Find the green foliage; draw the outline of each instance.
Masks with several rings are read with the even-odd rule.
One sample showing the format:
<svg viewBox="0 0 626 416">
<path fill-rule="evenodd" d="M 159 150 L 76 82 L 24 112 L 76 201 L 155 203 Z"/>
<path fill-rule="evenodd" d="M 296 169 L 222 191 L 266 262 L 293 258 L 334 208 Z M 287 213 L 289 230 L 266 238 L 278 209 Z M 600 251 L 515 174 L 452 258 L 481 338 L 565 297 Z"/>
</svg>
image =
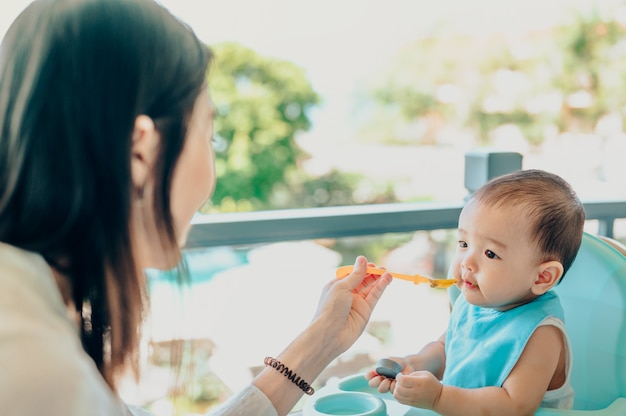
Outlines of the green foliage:
<svg viewBox="0 0 626 416">
<path fill-rule="evenodd" d="M 492 145 L 502 126 L 514 126 L 531 145 L 541 145 L 548 133 L 576 132 L 593 133 L 604 116 L 617 114 L 622 118 L 626 101 L 626 29 L 622 23 L 593 15 L 577 17 L 572 24 L 514 39 L 502 36 L 436 35 L 409 43 L 389 69 L 388 75 L 368 95 L 375 105 L 367 107 L 368 115 L 357 133 L 362 140 L 392 143 L 437 145 L 470 135 L 479 143 Z M 394 191 L 389 184 L 368 182 L 375 191 L 364 196 L 356 191 L 364 181 L 360 176 L 331 172 L 319 178 L 308 177 L 299 164 L 308 156 L 296 145 L 295 136 L 311 128 L 309 112 L 320 100 L 307 78 L 304 70 L 290 62 L 264 57 L 241 45 L 228 43 L 214 46 L 216 61 L 208 78 L 217 113 L 215 124 L 217 185 L 212 200 L 201 211 L 241 211 L 395 201 Z"/>
<path fill-rule="evenodd" d="M 564 106 L 562 125 L 563 130 L 574 130 L 591 131 L 602 116 L 614 112 L 621 113 L 626 101 L 623 92 L 626 87 L 626 28 L 621 22 L 614 20 L 604 20 L 595 14 L 590 16 L 579 16 L 572 26 L 561 30 L 558 37 L 558 44 L 562 52 L 561 64 L 555 74 L 555 84 L 569 96 L 587 94 L 591 102 L 588 106 L 582 108 L 574 104 Z"/>
<path fill-rule="evenodd" d="M 385 124 L 390 125 L 418 123 L 427 127 L 414 130 L 415 136 L 410 139 L 411 143 L 436 144 L 444 128 L 454 127 L 458 131 L 470 131 L 479 143 L 489 144 L 496 129 L 505 125 L 515 125 L 530 144 L 538 145 L 543 142 L 547 131 L 593 133 L 603 116 L 617 114 L 622 117 L 626 101 L 626 28 L 623 22 L 605 19 L 593 14 L 576 16 L 572 24 L 537 33 L 531 33 L 522 39 L 512 39 L 502 36 L 475 37 L 471 36 L 447 36 L 439 34 L 412 42 L 389 69 L 387 77 L 371 93 L 371 98 L 379 107 L 378 114 L 385 114 Z M 365 126 L 362 131 L 375 131 L 376 126 Z M 380 115 L 373 115 L 371 120 L 381 120 Z M 446 91 L 457 95 L 445 95 Z M 380 139 L 387 139 L 383 133 Z"/>
<path fill-rule="evenodd" d="M 212 200 L 214 206 L 226 211 L 235 211 L 268 208 L 267 204 L 276 184 L 285 183 L 287 174 L 295 165 L 302 152 L 294 142 L 295 135 L 310 128 L 309 110 L 320 101 L 306 77 L 304 70 L 289 62 L 263 57 L 248 48 L 232 43 L 213 46 L 217 58 L 209 75 L 210 90 L 217 110 L 215 123 L 216 149 L 216 172 L 219 178 Z"/>
<path fill-rule="evenodd" d="M 275 209 L 288 208 L 310 208 L 317 207 L 351 205 L 367 203 L 385 203 L 397 201 L 392 186 L 388 181 L 377 182 L 371 179 L 365 179 L 359 174 L 344 173 L 334 170 L 317 178 L 308 178 L 297 172 L 293 172 L 294 179 L 290 182 L 276 185 L 271 204 Z"/>
<path fill-rule="evenodd" d="M 371 92 L 371 97 L 378 106 L 378 111 L 369 117 L 370 122 L 360 130 L 370 133 L 363 136 L 369 140 L 372 132 L 387 143 L 400 142 L 418 144 L 433 144 L 436 140 L 436 131 L 441 125 L 441 120 L 453 120 L 458 117 L 457 110 L 441 93 L 447 87 L 457 87 L 464 77 L 471 76 L 468 72 L 463 73 L 460 69 L 475 68 L 483 50 L 477 45 L 469 48 L 465 37 L 437 35 L 432 37 L 416 40 L 410 43 L 400 51 L 395 62 L 391 65 L 385 78 L 380 80 Z M 404 124 L 412 137 L 401 137 L 397 132 Z M 417 122 L 421 123 L 421 128 L 409 128 Z M 385 132 L 385 128 L 392 133 Z"/>
</svg>

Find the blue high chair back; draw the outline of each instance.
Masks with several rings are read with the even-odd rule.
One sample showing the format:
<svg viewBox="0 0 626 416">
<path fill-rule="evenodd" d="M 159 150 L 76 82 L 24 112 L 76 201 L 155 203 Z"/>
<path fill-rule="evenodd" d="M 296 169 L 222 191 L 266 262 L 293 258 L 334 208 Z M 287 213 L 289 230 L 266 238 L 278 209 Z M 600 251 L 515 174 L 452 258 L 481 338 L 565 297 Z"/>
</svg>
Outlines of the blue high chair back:
<svg viewBox="0 0 626 416">
<path fill-rule="evenodd" d="M 584 233 L 581 247 L 574 262 L 561 283 L 554 288 L 561 300 L 565 315 L 566 325 L 572 348 L 573 361 L 571 381 L 575 394 L 574 411 L 560 411 L 541 409 L 537 415 L 626 415 L 626 257 L 614 247 L 599 238 L 588 233 Z M 451 301 L 455 300 L 459 293 L 458 288 L 454 287 L 450 291 Z"/>
<path fill-rule="evenodd" d="M 573 361 L 571 379 L 575 394 L 574 408 L 583 410 L 600 409 L 605 408 L 618 398 L 626 398 L 626 257 L 616 249 L 598 237 L 585 233 L 580 250 L 574 262 L 561 283 L 554 289 L 560 297 L 565 314 L 566 326 L 572 347 Z"/>
</svg>

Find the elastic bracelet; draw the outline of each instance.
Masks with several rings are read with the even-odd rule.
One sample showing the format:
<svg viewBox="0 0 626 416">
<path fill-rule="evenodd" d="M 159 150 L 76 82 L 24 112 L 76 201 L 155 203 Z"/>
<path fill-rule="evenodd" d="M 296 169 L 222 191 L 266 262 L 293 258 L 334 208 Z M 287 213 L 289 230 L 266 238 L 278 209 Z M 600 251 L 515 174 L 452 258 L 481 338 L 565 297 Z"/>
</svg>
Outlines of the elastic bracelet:
<svg viewBox="0 0 626 416">
<path fill-rule="evenodd" d="M 279 361 L 272 357 L 265 357 L 264 363 L 266 366 L 271 367 L 275 369 L 286 377 L 300 388 L 304 393 L 308 395 L 312 395 L 315 391 L 313 387 L 312 387 L 293 372 L 287 367 Z"/>
</svg>

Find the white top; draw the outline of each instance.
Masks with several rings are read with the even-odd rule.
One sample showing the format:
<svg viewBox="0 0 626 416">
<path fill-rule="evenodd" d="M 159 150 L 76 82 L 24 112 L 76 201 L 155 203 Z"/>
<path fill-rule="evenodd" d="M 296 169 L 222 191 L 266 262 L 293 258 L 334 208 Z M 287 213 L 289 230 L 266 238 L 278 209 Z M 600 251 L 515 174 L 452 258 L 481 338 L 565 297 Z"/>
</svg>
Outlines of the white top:
<svg viewBox="0 0 626 416">
<path fill-rule="evenodd" d="M 542 401 L 540 407 L 544 408 L 561 409 L 572 409 L 574 400 L 574 391 L 571 382 L 572 353 L 570 341 L 564 324 L 561 320 L 552 317 L 547 317 L 540 325 L 554 326 L 560 329 L 563 335 L 565 346 L 565 366 L 566 378 L 564 384 L 560 387 L 554 390 L 550 390 L 545 393 Z"/>
<path fill-rule="evenodd" d="M 270 400 L 260 391 L 254 385 L 250 384 L 247 388 L 232 397 L 217 409 L 208 414 L 212 416 L 240 416 L 244 415 L 267 416 L 277 416 L 277 413 Z"/>
<path fill-rule="evenodd" d="M 0 415 L 38 416 L 42 415 L 55 416 L 126 416 L 130 414 L 141 415 L 148 413 L 140 409 L 128 408 L 116 397 L 102 378 L 93 361 L 82 348 L 78 329 L 66 313 L 66 308 L 50 268 L 41 256 L 0 242 Z M 253 385 L 249 386 L 211 414 L 223 416 L 253 414 L 261 416 L 277 416 L 276 412 L 268 398 Z"/>
</svg>

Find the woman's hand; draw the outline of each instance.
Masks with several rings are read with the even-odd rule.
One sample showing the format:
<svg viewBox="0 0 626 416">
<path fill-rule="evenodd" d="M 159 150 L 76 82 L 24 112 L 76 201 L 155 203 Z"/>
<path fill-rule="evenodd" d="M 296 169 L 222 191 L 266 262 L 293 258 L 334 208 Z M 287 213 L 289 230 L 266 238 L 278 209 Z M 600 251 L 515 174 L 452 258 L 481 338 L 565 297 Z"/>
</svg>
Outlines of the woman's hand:
<svg viewBox="0 0 626 416">
<path fill-rule="evenodd" d="M 337 278 L 328 283 L 323 289 L 319 304 L 313 320 L 314 324 L 320 324 L 325 330 L 327 342 L 331 344 L 337 355 L 348 349 L 362 333 L 371 316 L 372 311 L 386 288 L 392 280 L 390 272 L 379 276 L 366 273 L 368 263 L 365 257 L 359 256 L 356 260 L 354 269 L 350 275 L 341 279 Z"/>
<path fill-rule="evenodd" d="M 345 278 L 335 278 L 324 287 L 314 318 L 310 325 L 298 336 L 277 356 L 278 360 L 296 373 L 301 379 L 311 383 L 331 361 L 349 348 L 362 333 L 376 304 L 392 279 L 391 273 L 384 273 L 381 277 L 366 273 L 368 263 L 364 257 L 358 256 L 353 272 Z M 271 401 L 279 416 L 288 414 L 303 394 L 303 390 L 297 386 L 280 372 L 273 368 L 266 367 L 253 382 Z"/>
</svg>

